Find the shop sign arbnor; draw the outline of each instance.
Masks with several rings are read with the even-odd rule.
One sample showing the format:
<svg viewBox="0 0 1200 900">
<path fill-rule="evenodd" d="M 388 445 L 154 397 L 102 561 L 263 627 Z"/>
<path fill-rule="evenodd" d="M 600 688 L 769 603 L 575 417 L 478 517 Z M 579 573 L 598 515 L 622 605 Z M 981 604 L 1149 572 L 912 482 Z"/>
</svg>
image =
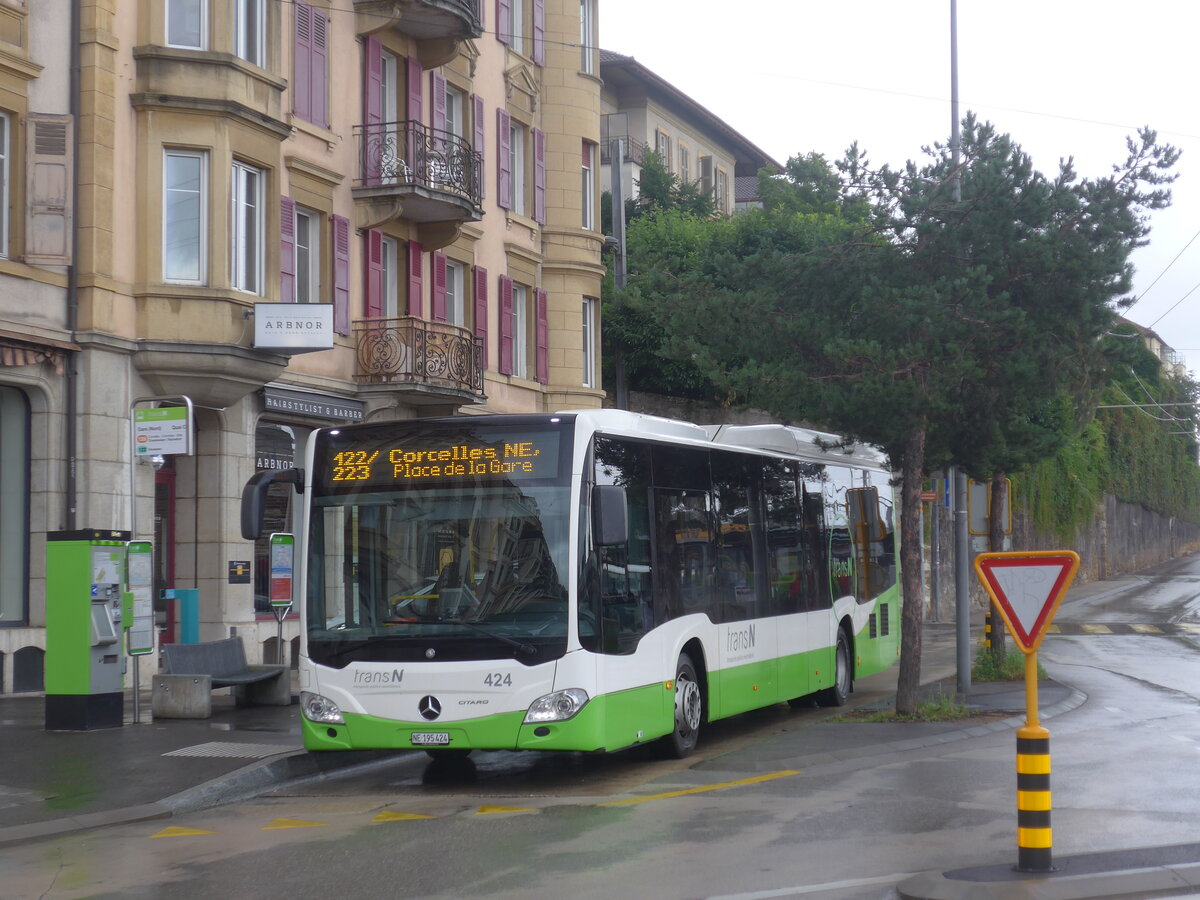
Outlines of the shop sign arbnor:
<svg viewBox="0 0 1200 900">
<path fill-rule="evenodd" d="M 254 306 L 255 329 L 254 344 L 255 349 L 281 350 L 297 353 L 325 350 L 333 348 L 333 304 L 258 303 Z"/>
</svg>

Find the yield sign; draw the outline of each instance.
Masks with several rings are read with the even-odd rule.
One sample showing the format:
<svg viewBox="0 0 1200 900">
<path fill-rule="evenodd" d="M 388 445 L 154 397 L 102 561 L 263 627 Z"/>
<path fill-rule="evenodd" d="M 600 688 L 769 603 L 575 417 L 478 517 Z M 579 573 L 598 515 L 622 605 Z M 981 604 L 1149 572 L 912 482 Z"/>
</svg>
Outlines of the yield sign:
<svg viewBox="0 0 1200 900">
<path fill-rule="evenodd" d="M 1074 551 L 986 552 L 976 557 L 974 564 L 977 575 L 1001 613 L 1010 632 L 1023 651 L 1028 655 L 1036 650 L 1079 566 L 1079 557 Z"/>
</svg>

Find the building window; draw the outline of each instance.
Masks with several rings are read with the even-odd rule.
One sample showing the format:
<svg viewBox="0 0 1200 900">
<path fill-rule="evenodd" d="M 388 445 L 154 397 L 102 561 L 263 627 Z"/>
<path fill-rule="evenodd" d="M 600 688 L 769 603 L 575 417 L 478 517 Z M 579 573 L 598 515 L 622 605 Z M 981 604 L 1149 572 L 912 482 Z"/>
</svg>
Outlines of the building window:
<svg viewBox="0 0 1200 900">
<path fill-rule="evenodd" d="M 509 147 L 509 163 L 511 175 L 511 189 L 510 210 L 517 214 L 526 215 L 526 176 L 525 172 L 526 160 L 526 127 L 513 121 L 510 126 Z"/>
<path fill-rule="evenodd" d="M 461 263 L 451 260 L 446 261 L 446 298 L 447 320 L 452 324 L 462 327 L 467 327 L 466 314 L 465 289 L 465 267 Z"/>
<path fill-rule="evenodd" d="M 0 623 L 12 625 L 26 624 L 28 620 L 27 602 L 29 575 L 28 569 L 30 464 L 29 406 L 24 394 L 14 388 L 0 386 Z"/>
<path fill-rule="evenodd" d="M 596 188 L 595 145 L 587 141 L 582 141 L 581 198 L 582 213 L 581 224 L 584 229 L 595 230 L 595 202 Z"/>
<path fill-rule="evenodd" d="M 513 50 L 519 53 L 525 53 L 524 25 L 525 17 L 525 0 L 509 0 L 510 15 L 507 22 L 502 23 L 507 30 L 509 37 L 509 44 Z"/>
<path fill-rule="evenodd" d="M 447 85 L 445 91 L 445 131 L 460 138 L 466 138 L 465 125 L 465 99 L 463 93 L 454 87 Z"/>
<path fill-rule="evenodd" d="M 236 161 L 232 166 L 231 193 L 230 254 L 231 262 L 231 286 L 238 290 L 253 294 L 262 294 L 263 270 L 264 222 L 263 206 L 265 174 L 262 170 Z"/>
<path fill-rule="evenodd" d="M 166 283 L 205 284 L 206 260 L 206 154 L 197 151 L 167 150 L 164 155 L 163 258 L 163 278 Z"/>
<path fill-rule="evenodd" d="M 595 74 L 595 19 L 594 0 L 580 0 L 580 39 L 581 57 L 580 70 L 586 74 Z"/>
<path fill-rule="evenodd" d="M 718 212 L 728 212 L 728 183 L 727 174 L 724 169 L 717 168 L 715 173 L 714 184 L 714 203 Z"/>
<path fill-rule="evenodd" d="M 524 285 L 513 283 L 513 376 L 521 378 L 528 378 L 529 329 L 533 318 L 529 312 L 529 303 L 532 292 Z"/>
<path fill-rule="evenodd" d="M 582 366 L 582 386 L 590 388 L 597 387 L 597 352 L 598 344 L 596 331 L 598 303 L 596 298 L 583 297 L 582 302 L 582 327 L 581 331 L 583 355 Z"/>
<path fill-rule="evenodd" d="M 168 46 L 193 49 L 206 49 L 206 44 L 208 5 L 206 0 L 166 0 L 166 42 Z"/>
<path fill-rule="evenodd" d="M 9 258 L 9 228 L 10 170 L 11 119 L 7 113 L 0 112 L 0 258 Z"/>
<path fill-rule="evenodd" d="M 382 251 L 381 255 L 383 304 L 383 316 L 387 318 L 394 318 L 400 316 L 399 303 L 399 287 L 400 283 L 399 262 L 399 250 L 398 241 L 394 238 L 384 236 L 382 240 Z"/>
<path fill-rule="evenodd" d="M 672 172 L 671 139 L 669 135 L 660 130 L 656 130 L 655 135 L 655 151 L 666 171 Z"/>
<path fill-rule="evenodd" d="M 296 302 L 305 303 L 320 303 L 320 213 L 297 206 L 295 212 Z"/>
<path fill-rule="evenodd" d="M 265 13 L 264 0 L 235 0 L 234 13 L 234 41 L 235 55 L 259 67 L 265 67 Z"/>
</svg>

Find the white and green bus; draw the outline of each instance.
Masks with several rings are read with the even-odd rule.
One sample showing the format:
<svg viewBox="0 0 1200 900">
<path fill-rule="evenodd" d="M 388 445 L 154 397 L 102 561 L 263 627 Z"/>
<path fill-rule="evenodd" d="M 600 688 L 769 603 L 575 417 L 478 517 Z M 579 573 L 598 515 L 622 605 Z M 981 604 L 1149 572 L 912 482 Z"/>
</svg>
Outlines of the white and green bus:
<svg viewBox="0 0 1200 900">
<path fill-rule="evenodd" d="M 704 426 L 615 410 L 588 410 L 545 415 L 473 416 L 356 425 L 315 431 L 307 444 L 305 469 L 263 472 L 246 484 L 241 527 L 248 540 L 258 536 L 271 483 L 290 482 L 304 501 L 297 534 L 297 596 L 302 607 L 299 670 L 304 741 L 308 749 L 386 748 L 612 751 L 655 740 L 672 756 L 690 754 L 704 723 L 779 702 L 844 704 L 856 678 L 884 669 L 898 658 L 899 610 L 893 494 L 884 457 L 870 448 L 837 446 L 834 436 L 785 426 Z"/>
</svg>

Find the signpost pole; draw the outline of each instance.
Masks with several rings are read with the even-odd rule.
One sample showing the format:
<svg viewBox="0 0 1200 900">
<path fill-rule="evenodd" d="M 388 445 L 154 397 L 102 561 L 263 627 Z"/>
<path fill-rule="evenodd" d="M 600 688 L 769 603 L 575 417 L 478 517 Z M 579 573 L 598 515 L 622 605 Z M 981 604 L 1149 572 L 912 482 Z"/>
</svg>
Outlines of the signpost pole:
<svg viewBox="0 0 1200 900">
<path fill-rule="evenodd" d="M 1018 871 L 1032 873 L 1053 872 L 1052 851 L 1049 733 L 1038 722 L 1037 649 L 1079 566 L 1079 557 L 1072 551 L 986 552 L 975 559 L 975 570 L 1014 640 L 1025 654 L 1026 724 L 1016 732 Z"/>
</svg>

